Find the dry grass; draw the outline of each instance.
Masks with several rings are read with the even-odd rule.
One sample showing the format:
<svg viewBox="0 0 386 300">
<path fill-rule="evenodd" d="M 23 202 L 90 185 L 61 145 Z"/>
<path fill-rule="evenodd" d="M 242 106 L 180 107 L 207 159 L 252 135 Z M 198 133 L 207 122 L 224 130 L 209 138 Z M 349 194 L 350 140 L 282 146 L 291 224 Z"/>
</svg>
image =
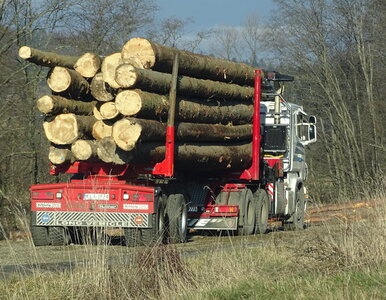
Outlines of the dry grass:
<svg viewBox="0 0 386 300">
<path fill-rule="evenodd" d="M 368 208 L 371 212 L 368 219 L 357 222 L 342 219 L 338 225 L 325 224 L 293 235 L 293 239 L 278 239 L 274 233 L 261 239 L 261 245 L 251 245 L 248 239 L 219 238 L 205 252 L 188 257 L 182 258 L 185 247 L 165 246 L 150 248 L 127 249 L 123 247 L 82 245 L 75 247 L 81 255 L 72 253 L 74 246 L 52 248 L 59 254 L 77 262 L 77 267 L 56 272 L 37 270 L 30 274 L 24 273 L 22 269 L 12 277 L 7 278 L 0 282 L 1 298 L 7 299 L 180 299 L 348 299 L 383 298 L 386 293 L 386 205 L 386 201 L 378 201 L 379 205 L 373 208 Z M 32 262 L 41 263 L 43 258 L 30 242 L 28 252 Z M 9 242 L 9 250 L 13 251 L 11 263 L 16 264 L 22 259 Z M 116 249 L 117 255 L 111 260 L 111 249 Z"/>
</svg>

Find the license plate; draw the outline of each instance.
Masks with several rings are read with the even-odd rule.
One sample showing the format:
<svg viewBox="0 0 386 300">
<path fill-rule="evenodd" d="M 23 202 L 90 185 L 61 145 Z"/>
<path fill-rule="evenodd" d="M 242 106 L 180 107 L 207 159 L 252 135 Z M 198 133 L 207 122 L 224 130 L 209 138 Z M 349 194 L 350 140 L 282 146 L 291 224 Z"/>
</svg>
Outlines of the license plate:
<svg viewBox="0 0 386 300">
<path fill-rule="evenodd" d="M 83 200 L 109 200 L 109 194 L 95 193 L 87 193 L 83 194 Z"/>
</svg>

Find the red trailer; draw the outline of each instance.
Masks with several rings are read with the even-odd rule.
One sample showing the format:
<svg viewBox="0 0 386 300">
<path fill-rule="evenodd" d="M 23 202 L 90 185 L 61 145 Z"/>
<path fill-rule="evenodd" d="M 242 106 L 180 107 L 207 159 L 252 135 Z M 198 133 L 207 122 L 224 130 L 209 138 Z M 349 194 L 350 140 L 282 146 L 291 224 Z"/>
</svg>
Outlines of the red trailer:
<svg viewBox="0 0 386 300">
<path fill-rule="evenodd" d="M 159 242 L 185 242 L 189 229 L 202 230 L 222 230 L 233 231 L 237 234 L 247 235 L 267 232 L 268 218 L 274 218 L 297 229 L 303 228 L 306 201 L 304 195 L 304 182 L 307 176 L 307 166 L 305 162 L 304 151 L 305 145 L 316 141 L 315 116 L 308 117 L 300 106 L 286 102 L 280 92 L 262 93 L 262 84 L 274 86 L 292 78 L 273 72 L 264 72 L 264 79 L 261 70 L 256 70 L 254 101 L 253 130 L 250 167 L 243 170 L 222 171 L 208 173 L 195 171 L 193 162 L 191 170 L 180 170 L 175 165 L 174 112 L 175 107 L 171 104 L 167 129 L 165 135 L 166 154 L 163 161 L 154 165 L 115 165 L 102 163 L 82 162 L 51 167 L 51 174 L 67 173 L 74 175 L 70 182 L 54 184 L 31 185 L 31 231 L 35 245 L 62 245 L 70 243 L 78 232 L 98 232 L 108 228 L 124 228 L 126 245 L 147 245 Z"/>
</svg>

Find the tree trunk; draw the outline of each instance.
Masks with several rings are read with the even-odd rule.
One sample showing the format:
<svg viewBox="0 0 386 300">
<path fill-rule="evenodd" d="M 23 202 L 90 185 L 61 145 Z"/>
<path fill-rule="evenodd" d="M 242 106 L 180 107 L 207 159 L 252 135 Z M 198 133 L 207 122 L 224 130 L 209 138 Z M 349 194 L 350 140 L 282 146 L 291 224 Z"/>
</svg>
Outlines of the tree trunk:
<svg viewBox="0 0 386 300">
<path fill-rule="evenodd" d="M 121 165 L 124 164 L 128 163 L 132 158 L 132 154 L 129 152 L 124 151 L 118 148 L 112 137 L 105 137 L 102 139 L 97 141 L 97 154 L 100 160 L 107 163 L 113 163 Z"/>
<path fill-rule="evenodd" d="M 97 150 L 96 141 L 90 140 L 81 140 L 81 139 L 74 142 L 71 147 L 71 151 L 76 159 L 79 160 L 85 161 L 86 160 L 92 160 L 97 158 Z"/>
<path fill-rule="evenodd" d="M 73 56 L 62 55 L 51 52 L 47 52 L 36 49 L 26 46 L 22 46 L 19 50 L 19 56 L 23 59 L 40 66 L 50 67 L 52 68 L 58 66 L 64 67 L 72 69 L 78 58 Z"/>
<path fill-rule="evenodd" d="M 80 115 L 91 115 L 93 112 L 93 108 L 97 101 L 90 102 L 86 102 L 64 98 L 64 97 L 52 95 L 45 95 L 37 100 L 37 106 L 40 112 L 47 114 L 53 114 L 72 113 Z"/>
<path fill-rule="evenodd" d="M 103 74 L 101 73 L 97 73 L 93 78 L 91 84 L 91 93 L 94 98 L 100 101 L 104 102 L 113 100 L 115 96 L 115 94 L 114 90 L 107 85 L 103 80 Z"/>
<path fill-rule="evenodd" d="M 228 99 L 233 99 L 241 101 L 248 101 L 250 104 L 253 100 L 254 88 L 250 87 L 244 87 L 234 84 L 198 79 L 185 76 L 179 76 L 177 91 L 178 95 L 197 97 L 201 98 Z M 158 93 L 165 94 L 169 92 L 172 75 L 149 70 L 136 68 L 129 64 L 121 64 L 116 70 L 116 80 L 119 85 L 124 88 L 139 88 L 148 91 L 153 91 Z"/>
<path fill-rule="evenodd" d="M 88 83 L 78 72 L 62 67 L 54 67 L 49 73 L 47 81 L 48 85 L 54 92 L 61 93 L 68 95 L 70 98 L 75 99 L 82 98 L 82 100 L 88 99 L 90 96 L 90 87 Z"/>
<path fill-rule="evenodd" d="M 93 53 L 85 53 L 78 59 L 74 65 L 74 69 L 81 75 L 86 78 L 90 78 L 94 77 L 101 68 L 101 64 L 102 62 L 101 58 L 97 55 Z"/>
<path fill-rule="evenodd" d="M 251 153 L 252 147 L 250 142 L 245 144 L 222 145 L 204 144 L 178 144 L 176 148 L 175 157 L 175 169 L 183 171 L 206 171 L 206 172 L 222 170 L 241 170 L 250 167 L 251 161 Z M 142 143 L 131 151 L 125 152 L 126 156 L 121 156 L 122 164 L 126 163 L 134 165 L 153 164 L 162 161 L 165 155 L 165 146 L 159 144 L 149 143 Z"/>
<path fill-rule="evenodd" d="M 72 144 L 74 142 L 78 139 L 85 137 L 90 136 L 92 131 L 93 126 L 96 120 L 93 116 L 80 116 L 72 114 L 60 114 L 53 118 L 47 118 L 43 125 L 46 136 L 48 140 L 55 144 L 60 145 Z"/>
<path fill-rule="evenodd" d="M 122 58 L 125 63 L 127 59 L 135 57 L 140 60 L 144 68 L 148 69 L 152 69 L 157 71 L 171 73 L 174 57 L 177 52 L 179 56 L 179 74 L 198 78 L 209 79 L 218 81 L 229 82 L 252 86 L 254 85 L 255 72 L 255 68 L 242 63 L 237 63 L 222 59 L 196 54 L 189 52 L 163 46 L 153 43 L 148 40 L 141 38 L 133 38 L 126 43 L 122 50 Z"/>
<path fill-rule="evenodd" d="M 251 139 L 252 135 L 252 125 L 244 125 L 234 126 L 230 125 L 208 124 L 186 123 L 178 123 L 175 128 L 176 141 L 193 142 L 230 142 Z M 166 137 L 166 124 L 151 120 L 128 118 L 116 122 L 113 126 L 113 131 L 112 136 L 119 147 L 124 150 L 129 151 L 136 147 L 139 141 L 164 141 Z"/>
<path fill-rule="evenodd" d="M 207 123 L 240 124 L 251 123 L 253 114 L 253 105 L 241 104 L 237 102 L 227 101 L 220 102 L 212 100 L 194 100 L 184 99 L 180 97 L 177 101 L 177 110 L 176 119 L 180 121 Z M 166 121 L 169 108 L 169 101 L 166 96 L 145 92 L 138 90 L 124 90 L 117 94 L 115 103 L 116 107 L 120 113 L 126 116 L 135 116 L 139 118 L 156 119 L 162 119 Z"/>
<path fill-rule="evenodd" d="M 48 157 L 50 162 L 56 165 L 59 165 L 66 162 L 67 161 L 73 162 L 75 160 L 71 151 L 67 148 L 56 145 L 51 145 L 49 149 L 49 153 Z"/>
<path fill-rule="evenodd" d="M 103 138 L 108 136 L 112 136 L 112 131 L 113 123 L 107 120 L 106 121 L 100 120 L 99 120 L 95 122 L 92 129 L 92 136 L 97 140 L 103 139 Z"/>
<path fill-rule="evenodd" d="M 107 83 L 111 88 L 116 88 L 114 89 L 120 88 L 120 85 L 116 82 L 115 77 L 116 70 L 118 66 L 122 64 L 121 54 L 119 53 L 115 53 L 105 57 L 102 63 L 101 69 L 102 71 L 103 81 Z"/>
</svg>

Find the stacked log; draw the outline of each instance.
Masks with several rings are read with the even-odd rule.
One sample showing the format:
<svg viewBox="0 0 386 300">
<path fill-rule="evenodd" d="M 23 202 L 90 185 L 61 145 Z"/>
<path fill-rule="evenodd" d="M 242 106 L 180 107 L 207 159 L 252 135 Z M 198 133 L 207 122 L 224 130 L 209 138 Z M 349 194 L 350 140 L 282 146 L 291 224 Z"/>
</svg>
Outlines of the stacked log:
<svg viewBox="0 0 386 300">
<path fill-rule="evenodd" d="M 165 143 L 166 125 L 170 104 L 168 94 L 171 86 L 173 61 L 177 53 L 179 58 L 175 133 L 176 143 L 175 156 L 175 168 L 185 169 L 192 165 L 198 170 L 209 171 L 224 169 L 241 169 L 249 166 L 251 159 L 251 147 L 254 83 L 255 71 L 253 67 L 243 64 L 192 53 L 162 46 L 141 38 L 133 38 L 124 45 L 121 51 L 104 57 L 93 53 L 86 53 L 80 56 L 68 56 L 39 50 L 25 46 L 20 48 L 19 56 L 31 63 L 51 68 L 47 77 L 47 83 L 53 95 L 45 95 L 38 99 L 37 108 L 46 116 L 43 126 L 46 137 L 50 142 L 49 159 L 54 165 L 77 161 L 100 161 L 116 164 L 152 164 L 162 161 L 165 155 Z"/>
</svg>

